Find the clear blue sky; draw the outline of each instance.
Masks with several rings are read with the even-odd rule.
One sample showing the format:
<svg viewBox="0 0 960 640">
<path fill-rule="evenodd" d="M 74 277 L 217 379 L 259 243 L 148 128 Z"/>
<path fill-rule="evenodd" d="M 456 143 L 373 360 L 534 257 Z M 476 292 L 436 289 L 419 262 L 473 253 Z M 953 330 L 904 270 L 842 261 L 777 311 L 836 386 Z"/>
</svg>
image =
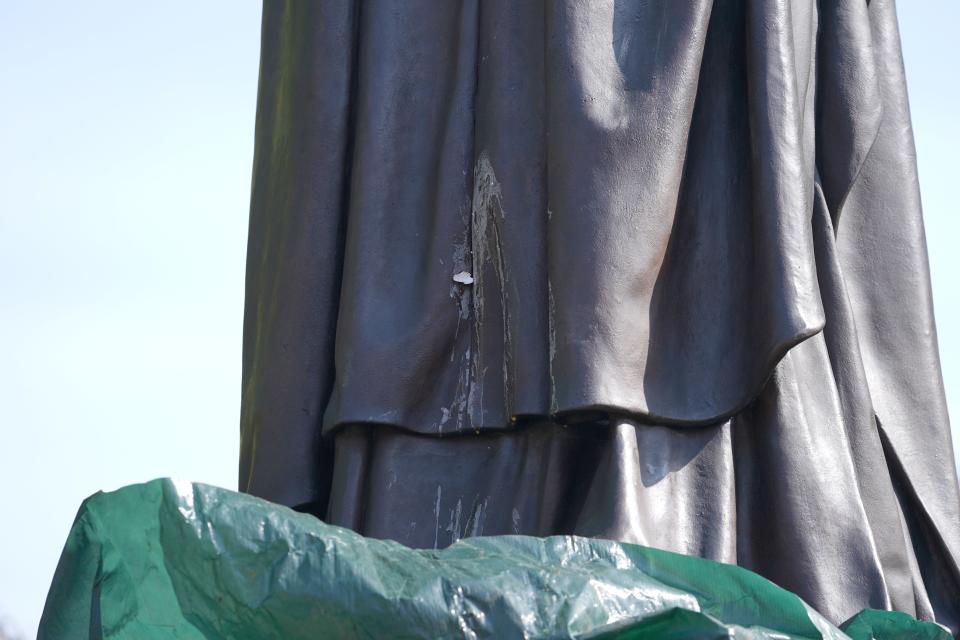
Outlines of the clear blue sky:
<svg viewBox="0 0 960 640">
<path fill-rule="evenodd" d="M 161 476 L 180 477 L 235 488 L 244 258 L 258 60 L 260 3 L 256 0 L 138 2 L 50 0 L 0 3 L 0 408 L 0 621 L 32 638 L 59 553 L 80 501 L 93 492 Z M 960 417 L 960 289 L 954 280 L 960 276 L 960 208 L 950 192 L 958 185 L 956 151 L 960 143 L 960 45 L 955 30 L 960 21 L 960 3 L 954 0 L 901 3 L 900 16 L 917 141 L 944 373 L 953 416 Z"/>
</svg>

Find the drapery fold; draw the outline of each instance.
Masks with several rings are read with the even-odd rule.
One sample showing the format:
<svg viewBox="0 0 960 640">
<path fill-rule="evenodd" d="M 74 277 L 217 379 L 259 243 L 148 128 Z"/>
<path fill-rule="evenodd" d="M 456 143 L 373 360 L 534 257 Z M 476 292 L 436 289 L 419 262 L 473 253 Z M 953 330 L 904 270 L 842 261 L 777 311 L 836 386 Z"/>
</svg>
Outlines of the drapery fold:
<svg viewBox="0 0 960 640">
<path fill-rule="evenodd" d="M 342 276 L 351 140 L 353 67 L 355 63 L 356 8 L 352 2 L 328 2 L 312 4 L 263 3 L 261 58 L 248 245 L 243 339 L 240 486 L 292 505 L 310 500 L 324 490 L 316 484 L 317 468 L 323 457 L 319 425 L 334 379 L 333 359 Z M 267 469 L 284 468 L 285 474 L 262 473 Z"/>
<path fill-rule="evenodd" d="M 307 29 L 335 30 L 341 49 L 326 59 L 320 46 L 286 43 L 277 63 L 265 57 L 264 90 L 293 121 L 267 124 L 274 115 L 264 106 L 261 128 L 305 137 L 295 142 L 272 139 L 273 155 L 260 144 L 260 166 L 271 177 L 255 178 L 251 255 L 251 314 L 268 313 L 255 297 L 274 291 L 261 272 L 264 256 L 309 239 L 314 225 L 331 227 L 305 266 L 324 292 L 325 315 L 337 311 L 337 323 L 321 341 L 332 396 L 322 399 L 326 429 L 353 422 L 383 423 L 437 434 L 507 428 L 512 418 L 614 410 L 673 424 L 708 424 L 730 416 L 755 397 L 782 354 L 823 327 L 809 224 L 815 161 L 812 77 L 815 28 L 795 28 L 787 2 L 732 2 L 715 11 L 707 0 L 683 4 L 470 2 L 342 5 L 333 24 L 292 18 L 292 13 L 337 11 L 271 8 L 265 31 L 299 30 L 290 40 L 330 42 Z M 323 217 L 290 240 L 258 231 L 279 207 L 289 216 Z M 308 108 L 298 104 L 301 91 L 314 96 Z M 325 162 L 337 162 L 337 173 L 324 171 Z M 301 184 L 286 188 L 293 170 Z M 288 294 L 283 304 L 303 304 Z"/>
</svg>

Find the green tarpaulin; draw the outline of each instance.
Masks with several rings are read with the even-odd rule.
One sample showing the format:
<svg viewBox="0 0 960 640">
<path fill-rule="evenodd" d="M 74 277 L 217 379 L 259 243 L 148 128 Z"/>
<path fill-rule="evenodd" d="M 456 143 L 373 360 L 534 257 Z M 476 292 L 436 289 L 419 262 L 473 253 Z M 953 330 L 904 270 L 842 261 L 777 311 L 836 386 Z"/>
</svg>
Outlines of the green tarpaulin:
<svg viewBox="0 0 960 640">
<path fill-rule="evenodd" d="M 443 550 L 413 550 L 393 542 L 370 539 L 262 500 L 207 485 L 158 480 L 92 496 L 83 504 L 69 536 L 49 594 L 40 629 L 40 639 L 117 638 L 226 638 L 238 640 L 261 638 L 659 638 L 950 638 L 942 628 L 898 613 L 865 611 L 837 629 L 791 593 L 742 568 L 638 546 L 569 536 L 542 538 L 511 536 L 467 539 Z"/>
</svg>

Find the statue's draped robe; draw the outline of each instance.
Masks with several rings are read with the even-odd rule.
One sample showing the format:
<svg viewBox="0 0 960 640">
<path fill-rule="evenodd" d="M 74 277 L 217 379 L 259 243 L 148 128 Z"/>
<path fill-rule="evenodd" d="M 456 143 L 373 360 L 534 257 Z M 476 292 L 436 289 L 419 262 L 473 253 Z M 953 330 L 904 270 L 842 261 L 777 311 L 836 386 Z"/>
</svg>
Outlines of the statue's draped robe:
<svg viewBox="0 0 960 640">
<path fill-rule="evenodd" d="M 419 546 L 442 546 L 468 535 L 574 533 L 630 541 L 743 565 L 796 592 L 837 622 L 864 607 L 897 609 L 960 627 L 960 501 L 940 373 L 911 130 L 893 0 L 689 0 L 457 0 L 265 2 L 244 327 L 241 489 L 375 536 Z"/>
</svg>

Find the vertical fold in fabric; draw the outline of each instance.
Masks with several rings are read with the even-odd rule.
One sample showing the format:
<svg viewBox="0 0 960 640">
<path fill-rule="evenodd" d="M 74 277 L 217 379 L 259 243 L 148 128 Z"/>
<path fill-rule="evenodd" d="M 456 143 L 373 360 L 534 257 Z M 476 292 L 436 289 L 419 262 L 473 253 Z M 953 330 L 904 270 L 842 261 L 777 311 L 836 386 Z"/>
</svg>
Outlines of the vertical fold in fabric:
<svg viewBox="0 0 960 640">
<path fill-rule="evenodd" d="M 843 203 L 860 171 L 879 130 L 884 104 L 880 87 L 868 3 L 863 0 L 836 0 L 821 3 L 820 29 L 818 38 L 817 135 L 817 163 L 824 195 L 836 229 Z"/>
<path fill-rule="evenodd" d="M 340 289 L 349 167 L 351 90 L 354 52 L 356 48 L 358 6 L 351 0 L 333 0 L 320 3 L 264 2 L 263 9 L 261 59 L 247 261 L 242 378 L 240 490 L 285 504 L 297 505 L 325 499 L 326 487 L 316 465 L 322 454 L 320 419 L 333 383 L 335 327 Z"/>
<path fill-rule="evenodd" d="M 336 348 L 336 385 L 325 415 L 325 426 L 354 422 L 407 425 L 412 415 L 433 434 L 465 428 L 465 410 L 471 394 L 470 357 L 472 312 L 470 276 L 470 212 L 473 172 L 478 0 L 439 2 L 432 0 L 388 1 L 372 0 L 362 3 L 349 204 Z"/>
<path fill-rule="evenodd" d="M 950 585 L 929 593 L 939 620 L 955 627 L 960 624 L 956 603 L 960 588 L 960 504 L 949 422 L 940 368 L 913 139 L 894 3 L 890 0 L 873 0 L 858 29 L 870 29 L 873 58 L 882 106 L 882 119 L 874 140 L 843 202 L 842 212 L 830 211 L 836 223 L 837 254 L 853 311 L 870 397 L 888 448 L 888 465 L 897 471 L 898 492 L 906 522 L 926 522 L 938 532 L 935 548 L 917 554 L 937 559 L 920 565 L 924 583 Z"/>
</svg>

